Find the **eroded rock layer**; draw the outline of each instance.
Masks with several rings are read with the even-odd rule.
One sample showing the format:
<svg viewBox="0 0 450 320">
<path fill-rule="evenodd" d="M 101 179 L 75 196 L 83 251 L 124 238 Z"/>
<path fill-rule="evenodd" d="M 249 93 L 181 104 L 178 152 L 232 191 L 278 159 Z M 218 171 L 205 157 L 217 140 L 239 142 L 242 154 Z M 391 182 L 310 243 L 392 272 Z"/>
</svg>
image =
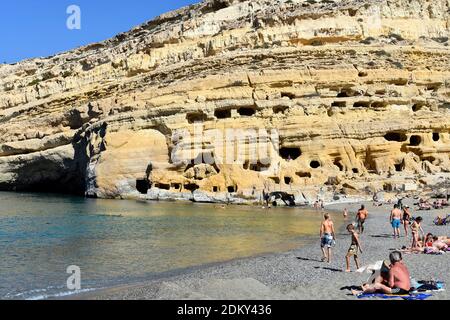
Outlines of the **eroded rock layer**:
<svg viewBox="0 0 450 320">
<path fill-rule="evenodd" d="M 112 39 L 48 58 L 28 60 L 14 65 L 0 65 L 0 188 L 4 190 L 41 190 L 77 192 L 92 196 L 111 198 L 144 196 L 148 198 L 222 201 L 259 198 L 262 189 L 295 193 L 297 201 L 306 200 L 321 187 L 344 193 L 393 189 L 400 185 L 421 186 L 434 183 L 450 173 L 450 0 L 421 1 L 407 0 L 345 1 L 261 0 L 253 1 L 211 0 L 166 14 Z M 231 130 L 268 131 L 264 138 L 248 139 L 244 135 L 237 138 L 238 146 L 233 150 L 241 161 L 232 162 L 218 161 L 220 140 L 204 133 Z M 268 150 L 267 156 L 257 161 L 250 160 L 250 151 L 255 144 Z M 181 155 L 190 162 L 173 161 Z M 204 161 L 207 153 L 216 161 Z"/>
</svg>

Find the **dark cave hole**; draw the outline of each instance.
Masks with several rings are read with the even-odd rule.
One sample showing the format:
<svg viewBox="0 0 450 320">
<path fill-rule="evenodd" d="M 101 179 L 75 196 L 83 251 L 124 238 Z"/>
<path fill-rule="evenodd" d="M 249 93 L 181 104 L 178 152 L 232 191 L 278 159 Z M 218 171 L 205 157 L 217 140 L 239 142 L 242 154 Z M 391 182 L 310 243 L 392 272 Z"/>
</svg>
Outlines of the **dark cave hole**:
<svg viewBox="0 0 450 320">
<path fill-rule="evenodd" d="M 310 178 L 312 177 L 311 173 L 307 172 L 296 172 L 297 173 L 295 174 L 301 178 Z"/>
<path fill-rule="evenodd" d="M 239 115 L 244 116 L 251 116 L 255 115 L 256 111 L 254 108 L 244 107 L 240 108 L 238 110 Z"/>
<path fill-rule="evenodd" d="M 436 132 L 434 133 L 433 134 L 433 141 L 437 142 L 438 141 L 440 140 L 440 134 Z"/>
<path fill-rule="evenodd" d="M 282 147 L 279 152 L 280 155 L 283 159 L 288 160 L 295 160 L 300 157 L 302 153 L 300 148 L 296 147 L 290 148 L 286 147 Z"/>
<path fill-rule="evenodd" d="M 146 179 L 137 179 L 136 182 L 136 188 L 139 193 L 143 194 L 147 194 L 147 193 L 150 188 L 150 184 L 148 180 Z"/>
<path fill-rule="evenodd" d="M 192 192 L 195 191 L 199 189 L 199 186 L 197 184 L 191 183 L 190 184 L 186 184 L 184 185 L 184 189 Z"/>
<path fill-rule="evenodd" d="M 215 117 L 218 119 L 222 119 L 231 118 L 231 110 L 229 109 L 219 109 L 215 111 Z"/>
<path fill-rule="evenodd" d="M 314 169 L 316 169 L 320 167 L 321 165 L 319 161 L 315 160 L 314 160 L 310 162 L 310 167 Z"/>
<path fill-rule="evenodd" d="M 418 146 L 420 145 L 422 141 L 421 137 L 416 135 L 412 135 L 410 138 L 410 145 L 413 146 Z"/>
<path fill-rule="evenodd" d="M 189 124 L 197 123 L 199 122 L 203 122 L 207 120 L 207 115 L 203 113 L 188 113 L 186 116 L 186 118 Z"/>
<path fill-rule="evenodd" d="M 285 184 L 290 185 L 292 182 L 292 178 L 290 177 L 284 177 L 284 180 Z"/>
<path fill-rule="evenodd" d="M 388 141 L 403 142 L 407 141 L 407 137 L 406 134 L 399 132 L 389 132 L 383 137 Z"/>
</svg>

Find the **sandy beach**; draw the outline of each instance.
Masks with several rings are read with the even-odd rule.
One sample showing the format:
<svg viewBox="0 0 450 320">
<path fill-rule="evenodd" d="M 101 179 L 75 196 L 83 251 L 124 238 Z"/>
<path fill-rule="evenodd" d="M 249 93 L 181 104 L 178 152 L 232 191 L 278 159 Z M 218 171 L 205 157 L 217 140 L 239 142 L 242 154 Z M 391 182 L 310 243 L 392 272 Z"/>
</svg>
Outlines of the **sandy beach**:
<svg viewBox="0 0 450 320">
<path fill-rule="evenodd" d="M 152 300 L 165 299 L 277 299 L 328 300 L 357 300 L 346 287 L 361 285 L 370 275 L 366 273 L 345 273 L 345 255 L 350 243 L 350 236 L 344 231 L 344 224 L 337 233 L 337 243 L 333 250 L 333 258 L 330 264 L 319 261 L 321 257 L 319 240 L 312 240 L 310 244 L 289 252 L 258 256 L 194 269 L 178 275 L 132 285 L 117 287 L 69 297 L 67 299 L 100 299 L 104 300 L 127 299 L 148 299 Z M 390 250 L 411 245 L 411 234 L 405 239 L 403 228 L 401 239 L 393 239 L 391 227 L 389 223 L 389 213 L 392 206 L 375 207 L 370 203 L 365 204 L 370 214 L 365 226 L 365 231 L 361 238 L 364 252 L 360 257 L 362 265 L 367 265 L 387 258 Z M 450 253 L 440 255 L 404 254 L 404 261 L 411 272 L 411 276 L 417 280 L 438 280 L 446 282 L 446 291 L 435 293 L 430 299 L 450 299 L 448 287 L 450 280 L 448 269 L 450 262 Z M 423 228 L 426 233 L 430 232 L 436 235 L 449 235 L 449 226 L 434 226 L 433 219 L 438 215 L 448 214 L 448 208 L 443 210 L 419 211 L 412 205 L 415 201 L 411 199 L 403 202 L 411 206 L 413 215 L 424 217 Z M 353 217 L 360 204 L 335 204 L 325 207 L 328 211 L 342 212 L 343 208 L 348 208 L 350 213 L 349 223 L 353 222 Z M 354 263 L 351 270 L 355 270 Z"/>
</svg>

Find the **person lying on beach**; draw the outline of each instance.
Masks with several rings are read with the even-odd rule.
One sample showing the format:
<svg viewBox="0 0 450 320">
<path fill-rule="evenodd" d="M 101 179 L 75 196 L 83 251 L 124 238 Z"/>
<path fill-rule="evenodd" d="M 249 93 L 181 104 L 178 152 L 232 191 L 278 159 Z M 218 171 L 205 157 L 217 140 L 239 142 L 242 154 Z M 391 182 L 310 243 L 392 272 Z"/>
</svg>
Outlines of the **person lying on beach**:
<svg viewBox="0 0 450 320">
<path fill-rule="evenodd" d="M 383 281 L 376 281 L 372 284 L 364 284 L 362 287 L 363 291 L 352 290 L 353 295 L 359 295 L 363 293 L 379 293 L 399 295 L 404 294 L 408 294 L 411 289 L 410 274 L 408 269 L 402 260 L 402 254 L 398 251 L 394 251 L 389 256 L 391 264 L 389 268 L 387 284 Z"/>
<path fill-rule="evenodd" d="M 425 234 L 421 226 L 421 222 L 424 220 L 420 216 L 416 218 L 411 225 L 412 237 L 413 238 L 411 248 L 416 248 L 421 247 L 419 240 L 420 240 L 419 231 L 421 231 L 423 237 L 425 238 Z"/>
<path fill-rule="evenodd" d="M 359 269 L 360 267 L 358 259 L 358 250 L 361 254 L 362 253 L 361 244 L 359 239 L 358 234 L 353 224 L 349 224 L 347 227 L 347 231 L 351 234 L 351 244 L 346 256 L 346 272 L 351 272 L 350 265 L 350 260 L 353 255 L 355 263 L 356 264 L 356 268 Z"/>
<path fill-rule="evenodd" d="M 360 209 L 358 211 L 356 216 L 356 220 L 358 224 L 359 233 L 362 234 L 364 231 L 364 224 L 369 214 L 364 205 L 362 205 Z"/>
<path fill-rule="evenodd" d="M 321 225 L 320 231 L 321 245 L 322 255 L 323 253 L 322 261 L 327 261 L 329 264 L 331 261 L 331 248 L 333 244 L 335 238 L 335 234 L 334 225 L 330 218 L 329 214 L 327 213 L 325 214 L 324 215 L 324 220 Z"/>
<path fill-rule="evenodd" d="M 394 238 L 400 238 L 400 228 L 402 215 L 402 211 L 398 208 L 398 204 L 396 204 L 395 203 L 394 208 L 391 212 L 390 217 L 390 222 L 392 226 L 394 233 L 394 235 L 393 233 Z"/>
</svg>

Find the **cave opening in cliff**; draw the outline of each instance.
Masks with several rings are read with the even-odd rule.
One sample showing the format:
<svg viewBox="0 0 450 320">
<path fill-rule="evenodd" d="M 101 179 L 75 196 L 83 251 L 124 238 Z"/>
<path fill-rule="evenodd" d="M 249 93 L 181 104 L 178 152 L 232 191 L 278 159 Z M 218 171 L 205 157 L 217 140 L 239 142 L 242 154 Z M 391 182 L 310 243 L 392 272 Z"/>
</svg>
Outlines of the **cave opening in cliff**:
<svg viewBox="0 0 450 320">
<path fill-rule="evenodd" d="M 171 186 L 172 189 L 180 191 L 181 189 L 181 184 L 179 183 L 172 183 Z"/>
<path fill-rule="evenodd" d="M 270 163 L 266 164 L 265 164 L 258 160 L 258 162 L 256 163 L 250 163 L 250 161 L 247 161 L 245 162 L 243 167 L 244 169 L 258 172 L 262 172 L 266 171 L 270 168 L 271 164 Z"/>
<path fill-rule="evenodd" d="M 255 115 L 256 111 L 256 109 L 251 107 L 242 107 L 238 109 L 238 111 L 239 115 L 244 116 L 251 116 Z"/>
<path fill-rule="evenodd" d="M 273 107 L 273 112 L 276 114 L 285 114 L 288 109 L 289 111 L 289 107 L 285 106 L 275 106 L 277 107 Z"/>
<path fill-rule="evenodd" d="M 186 118 L 189 124 L 197 123 L 206 121 L 207 119 L 207 115 L 202 112 L 197 112 L 199 113 L 188 113 L 186 116 Z"/>
<path fill-rule="evenodd" d="M 355 102 L 353 106 L 355 107 L 353 108 L 369 108 L 370 106 L 370 102 L 360 101 L 356 102 Z"/>
<path fill-rule="evenodd" d="M 340 169 L 338 170 L 342 172 L 343 170 L 344 172 L 344 168 L 341 162 L 343 160 L 340 158 L 336 158 L 333 162 L 334 165 Z"/>
<path fill-rule="evenodd" d="M 359 169 L 355 168 L 353 168 L 352 171 L 354 174 L 358 174 L 359 173 Z"/>
<path fill-rule="evenodd" d="M 292 100 L 296 98 L 295 94 L 287 92 L 281 92 L 281 97 L 284 98 L 288 98 Z"/>
<path fill-rule="evenodd" d="M 189 191 L 193 192 L 199 189 L 200 187 L 196 184 L 194 183 L 184 184 L 184 189 Z"/>
<path fill-rule="evenodd" d="M 219 187 L 217 186 L 213 186 L 213 192 L 215 193 L 219 192 Z"/>
<path fill-rule="evenodd" d="M 228 186 L 227 189 L 228 193 L 233 193 L 237 192 L 237 187 L 235 186 Z"/>
<path fill-rule="evenodd" d="M 295 160 L 299 158 L 302 154 L 301 149 L 297 147 L 282 147 L 281 149 L 280 147 L 279 153 L 282 158 L 286 160 Z"/>
<path fill-rule="evenodd" d="M 410 138 L 410 145 L 413 146 L 419 146 L 421 144 L 422 140 L 422 138 L 420 136 L 416 135 L 412 135 Z"/>
<path fill-rule="evenodd" d="M 217 119 L 224 119 L 231 118 L 231 109 L 217 109 L 214 114 Z"/>
<path fill-rule="evenodd" d="M 405 133 L 399 132 L 388 132 L 384 137 L 387 141 L 400 142 L 404 142 L 408 140 L 407 136 Z"/>
<path fill-rule="evenodd" d="M 416 104 L 414 104 L 412 108 L 413 112 L 417 112 L 421 110 L 424 106 L 424 104 L 418 103 Z"/>
<path fill-rule="evenodd" d="M 285 184 L 290 185 L 292 182 L 292 178 L 287 176 L 283 178 L 285 179 L 284 180 Z"/>
<path fill-rule="evenodd" d="M 433 135 L 433 141 L 434 141 L 436 142 L 440 140 L 440 134 L 438 132 L 434 132 Z"/>
<path fill-rule="evenodd" d="M 148 180 L 149 179 L 137 179 L 136 182 L 136 188 L 139 193 L 143 194 L 147 194 L 147 193 L 150 188 L 150 184 Z"/>
<path fill-rule="evenodd" d="M 270 177 L 271 180 L 276 184 L 280 184 L 280 178 L 276 177 Z"/>
<path fill-rule="evenodd" d="M 347 104 L 345 101 L 334 101 L 331 105 L 332 107 L 345 108 Z"/>
<path fill-rule="evenodd" d="M 310 167 L 314 169 L 316 169 L 320 167 L 321 165 L 319 161 L 315 160 L 314 160 L 310 162 Z"/>
<path fill-rule="evenodd" d="M 311 173 L 307 172 L 296 172 L 297 173 L 295 174 L 301 178 L 310 178 L 312 177 Z"/>
<path fill-rule="evenodd" d="M 404 169 L 404 164 L 403 162 L 401 163 L 393 165 L 395 166 L 396 173 L 397 172 L 402 172 Z"/>
<path fill-rule="evenodd" d="M 431 163 L 431 164 L 435 164 L 433 163 L 437 160 L 435 159 L 437 158 L 430 156 L 426 157 L 421 157 L 421 161 L 427 161 Z"/>
<path fill-rule="evenodd" d="M 155 189 L 156 188 L 164 190 L 170 190 L 170 184 L 158 183 L 156 183 L 155 185 Z"/>
</svg>

